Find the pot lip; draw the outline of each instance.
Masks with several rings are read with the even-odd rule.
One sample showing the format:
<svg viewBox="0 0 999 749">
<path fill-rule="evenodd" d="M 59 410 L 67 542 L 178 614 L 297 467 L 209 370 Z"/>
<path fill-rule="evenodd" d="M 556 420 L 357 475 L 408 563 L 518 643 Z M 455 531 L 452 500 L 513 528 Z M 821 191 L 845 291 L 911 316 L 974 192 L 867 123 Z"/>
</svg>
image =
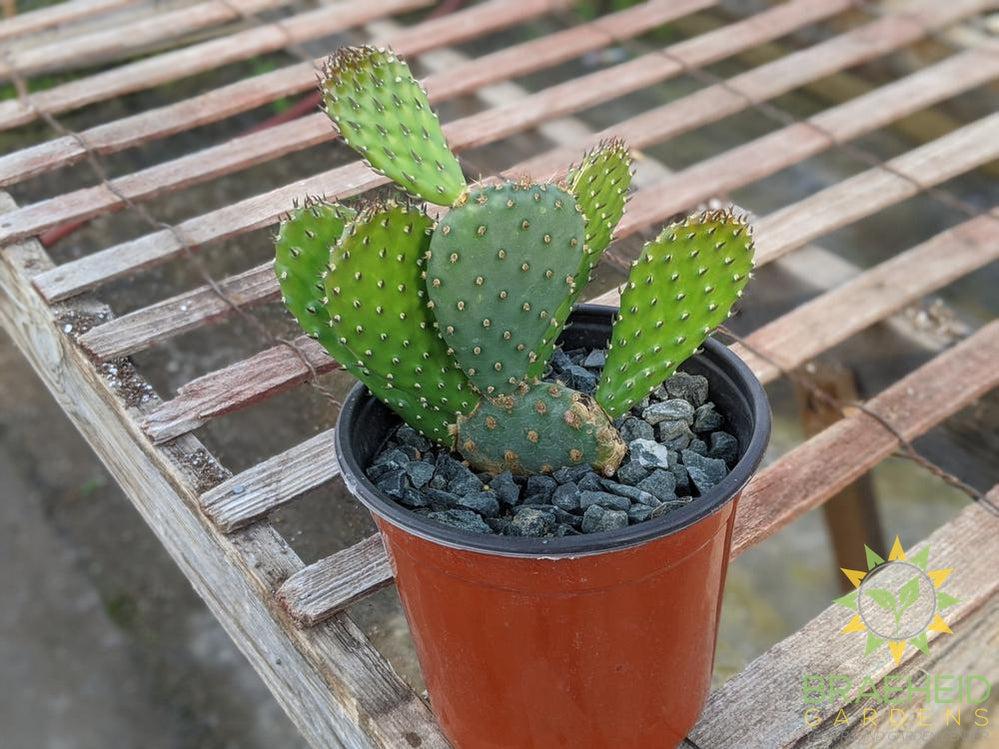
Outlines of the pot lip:
<svg viewBox="0 0 999 749">
<path fill-rule="evenodd" d="M 343 403 L 335 430 L 334 447 L 342 478 L 349 491 L 370 511 L 400 530 L 428 541 L 458 550 L 500 556 L 539 558 L 577 557 L 616 551 L 645 544 L 684 530 L 722 509 L 740 493 L 761 463 L 770 437 L 771 415 L 769 403 L 762 385 L 747 365 L 725 345 L 709 337 L 703 345 L 705 354 L 728 376 L 748 402 L 753 421 L 752 436 L 742 456 L 726 477 L 707 493 L 685 507 L 653 520 L 649 520 L 618 530 L 554 538 L 515 537 L 473 533 L 431 521 L 405 508 L 380 491 L 367 477 L 350 445 L 348 425 L 353 424 L 357 412 L 363 403 L 374 398 L 362 383 L 356 383 Z M 591 316 L 608 316 L 618 311 L 616 307 L 597 305 L 578 305 L 573 312 Z"/>
</svg>

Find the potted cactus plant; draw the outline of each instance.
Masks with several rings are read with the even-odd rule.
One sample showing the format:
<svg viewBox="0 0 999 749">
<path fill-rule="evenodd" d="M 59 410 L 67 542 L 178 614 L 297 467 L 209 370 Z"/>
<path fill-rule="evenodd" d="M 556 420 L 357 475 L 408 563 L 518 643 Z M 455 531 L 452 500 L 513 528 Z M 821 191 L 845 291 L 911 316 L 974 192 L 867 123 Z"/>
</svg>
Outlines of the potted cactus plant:
<svg viewBox="0 0 999 749">
<path fill-rule="evenodd" d="M 350 207 L 310 198 L 280 225 L 275 267 L 285 303 L 302 327 L 360 380 L 341 410 L 335 442 L 345 482 L 373 514 L 387 547 L 434 708 L 448 737 L 459 747 L 664 746 L 679 742 L 695 721 L 708 690 L 736 499 L 760 462 L 769 434 L 769 411 L 763 390 L 744 363 L 707 335 L 727 317 L 751 274 L 753 248 L 750 227 L 730 211 L 712 211 L 669 226 L 643 248 L 622 293 L 620 310 L 575 305 L 624 211 L 632 159 L 621 141 L 602 142 L 560 181 L 467 181 L 423 92 L 405 63 L 387 49 L 343 48 L 329 59 L 320 78 L 327 112 L 346 143 L 399 188 L 399 197 Z M 725 438 L 700 439 L 725 420 Z"/>
</svg>

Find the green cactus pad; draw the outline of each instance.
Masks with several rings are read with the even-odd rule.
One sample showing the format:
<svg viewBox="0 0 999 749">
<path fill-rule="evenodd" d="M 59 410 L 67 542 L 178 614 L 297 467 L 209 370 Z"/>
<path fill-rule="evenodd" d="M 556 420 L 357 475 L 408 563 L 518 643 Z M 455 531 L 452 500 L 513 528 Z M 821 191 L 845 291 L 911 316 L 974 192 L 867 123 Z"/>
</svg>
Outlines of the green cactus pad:
<svg viewBox="0 0 999 749">
<path fill-rule="evenodd" d="M 629 150 L 621 139 L 612 139 L 601 143 L 597 148 L 587 153 L 580 165 L 570 170 L 568 178 L 569 191 L 574 195 L 586 220 L 586 240 L 581 263 L 575 278 L 575 289 L 571 296 L 563 302 L 556 315 L 559 319 L 566 319 L 591 278 L 592 272 L 610 243 L 615 229 L 623 214 L 632 175 L 632 158 Z M 529 369 L 528 377 L 540 378 L 555 346 L 554 339 L 539 354 L 539 360 Z"/>
<path fill-rule="evenodd" d="M 458 412 L 471 412 L 478 398 L 454 363 L 437 331 L 427 306 L 422 277 L 423 257 L 427 251 L 432 220 L 417 208 L 387 202 L 364 210 L 346 228 L 333 250 L 325 277 L 326 307 L 339 346 L 348 349 L 350 356 L 339 361 L 409 424 L 431 438 L 450 445 L 454 438 L 449 427 L 454 424 Z"/>
<path fill-rule="evenodd" d="M 407 191 L 427 201 L 441 205 L 452 205 L 465 190 L 466 183 L 458 161 L 448 146 L 436 114 L 431 108 L 425 91 L 412 75 L 408 66 L 390 50 L 363 46 L 343 48 L 327 59 L 322 72 L 321 83 L 326 111 L 348 145 L 358 151 L 374 169 L 390 178 Z"/>
<path fill-rule="evenodd" d="M 434 232 L 427 269 L 427 289 L 440 330 L 472 384 L 486 395 L 511 393 L 523 381 L 530 365 L 540 359 L 539 353 L 558 336 L 566 317 L 555 313 L 571 293 L 584 242 L 585 222 L 572 196 L 555 185 L 507 184 L 473 189 L 464 203 L 448 212 Z"/>
<path fill-rule="evenodd" d="M 693 354 L 710 332 L 725 320 L 748 280 L 753 266 L 753 243 L 750 228 L 743 220 L 726 211 L 713 211 L 668 227 L 653 241 L 646 244 L 640 258 L 633 265 L 629 280 L 622 295 L 620 315 L 613 328 L 606 363 L 595 398 L 612 418 L 620 416 L 672 374 L 683 361 Z"/>
<path fill-rule="evenodd" d="M 354 217 L 354 211 L 344 206 L 327 204 L 318 199 L 309 198 L 302 206 L 297 206 L 281 224 L 275 243 L 275 270 L 284 302 L 304 331 L 311 337 L 319 341 L 335 359 L 339 360 L 345 353 L 329 326 L 330 318 L 322 301 L 325 294 L 322 276 L 329 261 L 330 249 L 343 233 L 346 223 Z"/>
<path fill-rule="evenodd" d="M 474 468 L 495 474 L 507 470 L 518 474 L 549 473 L 563 466 L 587 464 L 610 477 L 616 471 L 626 451 L 626 446 L 604 411 L 589 397 L 558 383 L 537 382 L 521 385 L 515 393 L 482 400 L 475 411 L 458 419 L 457 449 Z"/>
</svg>

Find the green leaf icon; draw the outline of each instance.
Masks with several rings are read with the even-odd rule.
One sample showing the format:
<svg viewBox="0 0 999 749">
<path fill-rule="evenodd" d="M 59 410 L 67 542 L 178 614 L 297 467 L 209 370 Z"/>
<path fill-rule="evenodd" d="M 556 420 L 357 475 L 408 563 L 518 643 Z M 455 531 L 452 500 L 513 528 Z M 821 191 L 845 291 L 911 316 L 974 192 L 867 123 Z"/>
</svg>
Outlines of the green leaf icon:
<svg viewBox="0 0 999 749">
<path fill-rule="evenodd" d="M 885 589 L 877 588 L 873 588 L 864 591 L 875 603 L 887 612 L 893 613 L 898 605 L 894 594 Z"/>
<path fill-rule="evenodd" d="M 899 616 L 903 613 L 917 601 L 919 596 L 919 577 L 915 576 L 904 584 L 899 591 L 898 596 Z"/>
</svg>

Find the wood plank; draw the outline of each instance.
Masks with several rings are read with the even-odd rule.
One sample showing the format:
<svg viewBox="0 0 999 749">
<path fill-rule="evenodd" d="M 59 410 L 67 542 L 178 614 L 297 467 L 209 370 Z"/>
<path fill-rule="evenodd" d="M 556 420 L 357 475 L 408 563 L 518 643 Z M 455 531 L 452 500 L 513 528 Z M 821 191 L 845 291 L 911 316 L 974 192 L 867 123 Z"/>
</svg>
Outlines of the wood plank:
<svg viewBox="0 0 999 749">
<path fill-rule="evenodd" d="M 94 16 L 134 3 L 136 0 L 68 0 L 53 5 L 22 13 L 0 21 L 0 41 L 33 33 Z"/>
<path fill-rule="evenodd" d="M 69 337 L 62 333 L 55 314 L 67 314 L 81 307 L 49 308 L 30 286 L 30 274 L 52 263 L 35 241 L 6 248 L 0 255 L 0 323 L 25 355 L 77 429 L 81 432 L 198 592 L 306 738 L 316 747 L 394 747 L 419 745 L 426 748 L 447 746 L 427 706 L 411 692 L 347 616 L 338 616 L 307 632 L 290 626 L 283 612 L 273 605 L 273 590 L 303 566 L 300 559 L 271 526 L 262 523 L 226 536 L 201 513 L 195 488 L 200 482 L 198 469 L 214 462 L 194 437 L 184 437 L 165 448 L 152 446 L 136 426 L 142 410 L 127 407 Z M 0 210 L 9 209 L 13 201 L 0 193 Z"/>
<path fill-rule="evenodd" d="M 732 348 L 765 384 L 779 378 L 782 369 L 793 369 L 923 297 L 984 266 L 999 259 L 999 222 L 985 215 L 948 230 L 864 272 L 845 283 L 800 306 L 747 336 L 747 342 L 754 350 L 767 353 L 766 359 L 735 343 Z M 213 418 L 237 411 L 305 381 L 311 372 L 288 346 L 279 345 L 191 381 L 179 389 L 176 396 L 155 409 L 142 424 L 145 432 L 157 445 L 197 428 Z M 316 342 L 304 335 L 295 340 L 319 374 L 333 370 L 337 365 Z M 617 306 L 620 292 L 615 289 L 591 300 L 595 303 Z M 911 268 L 920 268 L 920 273 L 911 273 Z"/>
<path fill-rule="evenodd" d="M 276 597 L 292 619 L 300 626 L 309 627 L 327 619 L 352 603 L 391 583 L 393 579 L 393 570 L 380 536 L 375 534 L 350 547 L 309 565 L 290 577 L 277 591 Z"/>
<path fill-rule="evenodd" d="M 84 130 L 81 134 L 92 149 L 109 154 L 192 127 L 213 122 L 286 95 L 312 88 L 315 84 L 314 66 L 302 63 L 243 80 L 186 100 Z M 476 64 L 463 66 L 462 75 L 445 74 L 431 76 L 432 86 L 442 101 L 472 91 L 463 82 L 475 81 L 478 86 L 488 85 L 503 77 L 510 78 L 567 60 L 606 45 L 606 34 L 625 40 L 674 18 L 678 7 L 672 0 L 656 0 L 477 58 Z M 438 47 L 453 44 L 520 22 L 563 5 L 552 0 L 526 0 L 511 8 L 506 0 L 489 1 L 388 34 L 375 35 L 376 43 L 391 47 L 404 57 L 413 57 Z M 0 187 L 78 161 L 85 154 L 75 139 L 58 138 L 0 157 Z M 237 51 L 254 48 L 245 41 Z"/>
<path fill-rule="evenodd" d="M 339 466 L 335 458 L 333 443 L 335 430 L 327 430 L 284 452 L 260 463 L 224 481 L 201 495 L 200 502 L 205 514 L 214 521 L 221 530 L 228 533 L 254 522 L 295 497 L 339 475 Z"/>
<path fill-rule="evenodd" d="M 171 8 L 149 17 L 101 29 L 68 39 L 56 40 L 48 44 L 10 51 L 0 60 L 0 78 L 9 78 L 14 70 L 26 77 L 40 72 L 60 69 L 69 65 L 77 67 L 82 63 L 95 63 L 122 56 L 157 42 L 163 42 L 196 31 L 239 20 L 246 14 L 254 14 L 288 5 L 291 0 L 209 0 L 197 4 Z"/>
<path fill-rule="evenodd" d="M 916 553 L 929 545 L 931 565 L 955 568 L 946 589 L 960 601 L 946 610 L 944 618 L 955 634 L 930 633 L 930 656 L 923 655 L 908 647 L 898 668 L 883 649 L 865 658 L 862 643 L 835 645 L 849 637 L 839 633 L 849 618 L 847 610 L 835 604 L 748 665 L 746 669 L 713 692 L 691 736 L 698 746 L 782 747 L 807 745 L 826 746 L 853 746 L 850 736 L 859 739 L 858 744 L 870 745 L 873 733 L 857 729 L 861 710 L 850 711 L 848 721 L 836 726 L 836 713 L 847 701 L 836 698 L 818 710 L 823 723 L 814 731 L 803 721 L 802 677 L 804 673 L 848 675 L 858 680 L 867 675 L 876 683 L 889 674 L 917 676 L 920 670 L 961 674 L 965 671 L 933 667 L 947 662 L 950 651 L 959 650 L 963 660 L 970 665 L 990 650 L 985 643 L 996 636 L 999 613 L 999 579 L 994 572 L 999 566 L 999 544 L 995 543 L 999 520 L 977 504 L 969 506 L 907 553 Z M 994 669 L 997 652 L 994 647 L 988 659 Z M 999 501 L 999 486 L 990 492 Z M 910 726 L 910 733 L 926 735 Z M 975 622 L 989 623 L 985 628 Z"/>
<path fill-rule="evenodd" d="M 224 36 L 130 62 L 32 94 L 33 107 L 17 99 L 0 102 L 0 130 L 26 124 L 39 118 L 35 108 L 55 114 L 77 109 L 87 105 L 153 87 L 284 47 L 324 36 L 351 25 L 351 17 L 359 13 L 359 23 L 377 16 L 382 9 L 422 7 L 432 0 L 412 0 L 399 5 L 398 0 L 384 0 L 376 5 L 339 0 L 336 4 Z M 244 80 L 238 90 L 243 94 L 241 111 L 314 85 L 313 65 L 301 64 Z M 264 92 L 255 98 L 246 90 L 250 82 L 260 85 Z M 272 95 L 265 92 L 276 86 L 279 92 Z M 236 90 L 234 86 L 225 86 L 230 95 Z M 186 109 L 198 111 L 193 104 Z M 181 126 L 171 132 L 187 129 Z"/>
<path fill-rule="evenodd" d="M 870 470 L 900 446 L 898 439 L 877 421 L 860 410 L 853 410 L 839 422 L 786 454 L 776 463 L 759 473 L 749 485 L 740 500 L 732 543 L 733 558 L 760 543 Z M 922 366 L 866 403 L 867 407 L 887 419 L 906 440 L 913 440 L 999 384 L 999 320 L 982 327 L 973 335 Z"/>
<path fill-rule="evenodd" d="M 190 220 L 181 224 L 181 230 L 197 244 L 215 240 L 272 223 L 283 212 L 295 195 L 324 193 L 331 197 L 347 197 L 384 183 L 384 179 L 357 163 L 350 164 Z M 64 265 L 39 280 L 43 290 L 53 298 L 63 298 L 112 279 L 166 261 L 182 251 L 171 232 L 160 231 L 114 246 Z M 789 31 L 787 26 L 802 20 L 800 11 L 786 18 L 776 15 L 778 11 L 786 11 L 794 3 L 788 3 L 764 14 L 768 17 L 753 27 L 763 28 L 768 35 Z M 698 45 L 686 48 L 685 57 L 689 64 L 703 63 L 702 55 L 715 54 L 717 45 L 727 38 L 721 36 L 716 40 L 687 40 Z M 29 235 L 47 223 L 57 224 L 48 213 L 39 210 L 33 222 L 30 216 L 27 225 L 0 227 L 0 234 Z M 772 81 L 774 95 L 785 92 L 800 80 L 787 77 L 799 70 L 799 65 L 790 65 L 782 78 L 772 70 L 764 71 L 763 80 Z M 855 64 L 859 54 L 864 60 L 877 46 L 872 41 L 862 46 L 853 45 L 853 55 L 836 57 L 837 65 Z M 467 120 L 460 120 L 448 126 L 452 146 L 459 150 L 465 145 L 463 130 Z M 684 131 L 711 120 L 715 109 L 699 109 L 696 117 L 686 119 L 682 127 Z M 875 22 L 863 38 L 876 39 L 895 28 L 886 22 Z M 548 176 L 547 165 L 540 170 L 532 170 L 531 174 Z M 674 118 L 664 117 L 655 122 L 675 122 Z M 563 167 L 573 158 L 568 155 L 559 165 Z M 522 173 L 521 165 L 510 170 Z M 829 7 L 829 3 L 820 3 L 817 7 Z M 741 99 L 741 107 L 745 109 L 746 101 Z"/>
<path fill-rule="evenodd" d="M 32 204 L 6 219 L 21 227 L 15 230 L 18 237 L 23 238 L 66 222 L 84 220 L 125 206 L 124 196 L 132 200 L 144 200 L 243 169 L 307 147 L 334 140 L 338 135 L 325 114 L 319 112 L 239 137 L 112 180 L 114 190 L 101 185 L 81 189 Z M 440 101 L 437 85 L 461 80 L 468 72 L 485 68 L 489 73 L 485 77 L 496 81 L 531 70 L 560 57 L 533 54 L 536 40 L 523 46 L 531 48 L 522 51 L 520 68 L 503 68 L 481 60 L 474 60 L 430 78 L 425 83 L 432 102 Z M 681 14 L 714 4 L 715 0 L 683 0 L 670 5 L 670 13 Z M 551 8 L 552 0 L 533 0 L 532 7 L 538 10 Z M 480 26 L 470 27 L 467 23 L 458 28 L 486 31 Z M 493 14 L 508 23 L 510 13 Z M 0 230 L 0 242 L 5 238 Z M 366 3 L 358 7 L 371 7 Z"/>
<path fill-rule="evenodd" d="M 771 214 L 756 223 L 757 263 L 764 264 L 803 245 L 816 237 L 857 220 L 916 193 L 914 184 L 882 168 L 874 168 Z M 226 315 L 232 310 L 211 288 L 201 287 L 123 316 L 91 330 L 79 340 L 82 345 L 97 358 L 121 356 L 143 349 L 165 338 L 190 330 Z M 887 162 L 890 168 L 901 172 L 925 186 L 937 184 L 999 155 L 999 113 L 978 121 Z M 277 297 L 277 285 L 268 263 L 222 282 L 239 305 Z M 647 199 L 635 208 L 645 190 L 632 199 L 619 231 L 620 236 L 637 230 L 636 211 L 646 218 L 657 210 Z"/>
</svg>

